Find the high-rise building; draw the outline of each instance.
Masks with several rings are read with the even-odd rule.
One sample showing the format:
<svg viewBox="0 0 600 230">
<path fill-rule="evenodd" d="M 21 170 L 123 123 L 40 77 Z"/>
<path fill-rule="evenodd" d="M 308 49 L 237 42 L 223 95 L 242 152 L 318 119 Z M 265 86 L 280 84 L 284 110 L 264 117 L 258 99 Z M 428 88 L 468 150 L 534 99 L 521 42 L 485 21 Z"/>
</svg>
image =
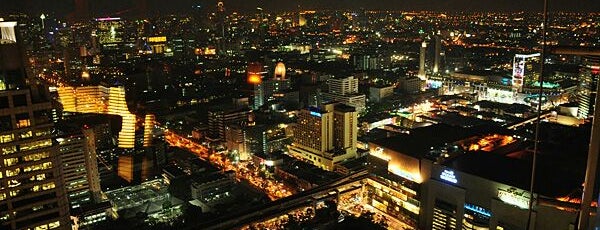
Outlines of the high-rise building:
<svg viewBox="0 0 600 230">
<path fill-rule="evenodd" d="M 583 65 L 581 69 L 581 73 L 579 79 L 578 99 L 579 103 L 578 112 L 578 118 L 586 118 L 593 115 L 598 83 L 600 76 L 600 57 L 594 56 L 586 56 L 583 60 Z"/>
<path fill-rule="evenodd" d="M 512 83 L 513 89 L 517 91 L 521 91 L 523 84 L 530 85 L 536 82 L 538 82 L 540 74 L 539 71 L 540 59 L 541 53 L 535 53 L 533 54 L 515 54 L 513 61 L 513 68 Z"/>
<path fill-rule="evenodd" d="M 437 36 L 435 36 L 435 49 L 434 60 L 433 73 L 438 73 L 440 68 L 440 64 L 441 46 L 441 40 L 439 35 Z"/>
<path fill-rule="evenodd" d="M 426 80 L 425 63 L 427 47 L 427 43 L 422 41 L 420 49 L 419 68 L 418 74 L 417 76 L 423 80 Z"/>
<path fill-rule="evenodd" d="M 231 109 L 215 108 L 208 111 L 208 117 L 209 135 L 213 138 L 218 138 L 225 141 L 226 133 L 226 126 L 230 124 L 238 124 L 244 122 L 248 123 L 252 111 L 246 108 L 236 109 Z"/>
<path fill-rule="evenodd" d="M 352 76 L 348 77 L 339 79 L 329 79 L 328 81 L 329 91 L 325 93 L 322 93 L 323 98 L 322 98 L 324 102 L 336 102 L 343 103 L 349 106 L 355 107 L 358 113 L 362 113 L 366 108 L 366 95 L 358 93 L 358 80 Z"/>
<path fill-rule="evenodd" d="M 358 87 L 359 83 L 358 79 L 351 76 L 349 77 L 345 78 L 337 78 L 329 79 L 328 82 L 329 89 L 329 93 L 341 95 L 348 95 L 358 93 Z"/>
<path fill-rule="evenodd" d="M 299 111 L 297 124 L 293 128 L 294 141 L 290 148 L 290 153 L 296 157 L 306 160 L 314 165 L 330 171 L 335 170 L 335 165 L 348 159 L 356 157 L 357 129 L 357 112 L 353 107 L 342 104 L 335 104 L 332 103 L 323 105 L 321 109 L 313 107 Z"/>
<path fill-rule="evenodd" d="M 257 109 L 261 107 L 264 103 L 264 90 L 262 78 L 263 78 L 262 74 L 264 73 L 262 65 L 258 62 L 250 62 L 247 67 L 247 82 L 253 85 L 254 100 L 252 108 Z"/>
<path fill-rule="evenodd" d="M 101 192 L 96 153 L 95 146 L 95 137 L 92 129 L 84 130 L 64 130 L 62 135 L 57 138 L 58 146 L 58 151 L 61 157 L 63 166 L 63 173 L 66 192 L 71 208 L 77 208 L 87 204 L 90 204 L 99 199 L 100 193 Z"/>
<path fill-rule="evenodd" d="M 117 115 L 122 117 L 122 127 L 119 133 L 118 147 L 123 148 L 134 148 L 135 130 L 136 115 L 130 112 L 127 106 L 125 95 L 125 88 L 121 86 L 112 87 L 98 86 L 85 86 L 81 87 L 59 87 L 58 92 L 61 103 L 65 112 L 90 113 Z"/>
<path fill-rule="evenodd" d="M 70 228 L 68 203 L 65 194 L 61 169 L 61 160 L 53 140 L 51 116 L 52 105 L 46 91 L 40 91 L 34 84 L 26 85 L 25 65 L 23 60 L 15 31 L 16 22 L 0 22 L 0 27 L 2 36 L 0 40 L 0 186 L 0 229 L 66 229 Z"/>
</svg>

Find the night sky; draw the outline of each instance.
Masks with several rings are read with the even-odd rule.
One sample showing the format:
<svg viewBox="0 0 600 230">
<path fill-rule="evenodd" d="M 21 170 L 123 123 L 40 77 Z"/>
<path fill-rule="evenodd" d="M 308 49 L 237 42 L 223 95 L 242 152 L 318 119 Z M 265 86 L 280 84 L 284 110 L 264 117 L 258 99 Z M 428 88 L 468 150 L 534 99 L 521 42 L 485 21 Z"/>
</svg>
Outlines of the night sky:
<svg viewBox="0 0 600 230">
<path fill-rule="evenodd" d="M 269 11 L 278 11 L 295 9 L 299 5 L 304 9 L 358 9 L 363 8 L 367 9 L 414 10 L 459 11 L 540 11 L 543 0 L 412 0 L 229 0 L 224 0 L 227 11 L 235 11 L 246 12 L 260 6 Z M 56 12 L 60 17 L 74 10 L 73 0 L 0 0 L 0 12 L 21 12 L 37 14 L 43 12 Z M 170 13 L 177 12 L 187 12 L 192 9 L 191 5 L 200 5 L 207 9 L 212 10 L 216 4 L 217 0 L 146 0 L 150 12 Z M 600 12 L 600 5 L 599 0 L 549 0 L 550 10 L 555 11 Z M 114 12 L 119 12 L 130 8 L 137 0 L 88 0 L 96 16 L 114 16 Z"/>
</svg>

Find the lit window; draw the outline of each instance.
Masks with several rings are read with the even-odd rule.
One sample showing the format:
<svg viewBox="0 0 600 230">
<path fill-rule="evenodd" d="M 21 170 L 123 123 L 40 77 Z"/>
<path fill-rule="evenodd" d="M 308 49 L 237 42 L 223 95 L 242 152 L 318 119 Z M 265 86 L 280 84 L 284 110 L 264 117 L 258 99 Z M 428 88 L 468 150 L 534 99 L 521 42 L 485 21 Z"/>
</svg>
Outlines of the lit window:
<svg viewBox="0 0 600 230">
<path fill-rule="evenodd" d="M 12 166 L 18 163 L 18 158 L 6 158 L 8 159 L 4 159 L 4 164 L 6 167 L 11 166 Z"/>
<path fill-rule="evenodd" d="M 6 194 L 4 193 L 0 193 L 0 201 L 7 199 L 6 198 Z"/>
<path fill-rule="evenodd" d="M 17 128 L 22 128 L 29 127 L 30 125 L 30 120 L 28 119 L 21 119 L 23 120 L 18 120 L 17 123 Z"/>
<path fill-rule="evenodd" d="M 23 139 L 29 138 L 33 136 L 33 132 L 31 131 L 26 131 L 28 132 L 24 132 L 20 134 L 20 138 Z"/>
<path fill-rule="evenodd" d="M 20 168 L 16 168 L 11 170 L 6 170 L 5 173 L 6 177 L 10 177 L 18 175 L 20 172 Z"/>
<path fill-rule="evenodd" d="M 47 190 L 55 188 L 55 184 L 52 182 L 44 184 L 43 183 L 42 188 L 43 190 Z"/>
<path fill-rule="evenodd" d="M 20 192 L 20 190 L 13 190 L 15 191 L 10 191 L 10 196 L 13 197 L 17 196 Z"/>
<path fill-rule="evenodd" d="M 14 140 L 14 135 L 12 134 L 6 134 L 4 135 L 0 135 L 0 143 L 6 143 L 10 142 Z"/>
<path fill-rule="evenodd" d="M 50 154 L 49 152 L 39 152 L 41 153 L 36 153 L 25 156 L 23 158 L 24 161 L 36 161 L 47 158 L 51 155 Z"/>
<path fill-rule="evenodd" d="M 52 167 L 52 162 L 47 162 L 39 164 L 38 164 L 25 167 L 23 171 L 26 172 L 36 171 L 39 170 L 48 169 Z"/>
<path fill-rule="evenodd" d="M 8 146 L 0 148 L 1 151 L 0 152 L 4 155 L 10 154 L 16 152 L 16 146 Z"/>
<path fill-rule="evenodd" d="M 53 222 L 48 224 L 49 229 L 52 229 L 60 227 L 60 222 L 58 221 Z"/>
<path fill-rule="evenodd" d="M 34 228 L 34 230 L 46 230 L 48 229 L 48 225 L 46 224 L 42 225 L 41 225 Z"/>
<path fill-rule="evenodd" d="M 23 144 L 20 146 L 20 150 L 23 151 L 31 150 L 45 147 L 53 145 L 51 139 L 45 139 L 47 140 L 42 140 Z"/>
</svg>

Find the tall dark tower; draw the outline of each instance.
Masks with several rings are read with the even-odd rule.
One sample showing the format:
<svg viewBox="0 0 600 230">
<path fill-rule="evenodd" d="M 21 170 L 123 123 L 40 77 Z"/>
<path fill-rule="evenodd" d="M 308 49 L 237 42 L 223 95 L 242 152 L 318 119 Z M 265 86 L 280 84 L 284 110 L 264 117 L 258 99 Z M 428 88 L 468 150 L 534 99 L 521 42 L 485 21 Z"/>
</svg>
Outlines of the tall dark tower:
<svg viewBox="0 0 600 230">
<path fill-rule="evenodd" d="M 225 36 L 225 10 L 224 3 L 221 1 L 220 0 L 217 4 L 217 14 L 219 26 L 218 28 L 220 31 L 220 37 L 224 38 Z"/>
<path fill-rule="evenodd" d="M 0 42 L 0 137 L 0 162 L 2 162 L 0 185 L 0 229 L 70 229 L 68 202 L 66 198 L 61 158 L 57 150 L 57 145 L 53 139 L 52 106 L 47 92 L 39 89 L 33 84 L 27 84 L 26 77 L 25 64 L 15 28 L 18 23 L 1 21 L 0 26 L 1 33 Z"/>
<path fill-rule="evenodd" d="M 439 72 L 440 64 L 441 44 L 441 42 L 440 35 L 436 35 L 435 38 L 435 49 L 434 60 L 433 73 L 437 73 Z"/>
</svg>

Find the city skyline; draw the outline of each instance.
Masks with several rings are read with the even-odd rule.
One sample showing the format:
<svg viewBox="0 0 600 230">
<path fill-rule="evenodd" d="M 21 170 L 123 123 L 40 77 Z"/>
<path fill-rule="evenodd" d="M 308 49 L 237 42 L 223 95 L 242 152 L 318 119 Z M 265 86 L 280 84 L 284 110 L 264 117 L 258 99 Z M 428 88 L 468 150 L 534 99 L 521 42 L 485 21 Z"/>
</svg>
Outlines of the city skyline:
<svg viewBox="0 0 600 230">
<path fill-rule="evenodd" d="M 298 9 L 315 10 L 358 10 L 362 9 L 373 10 L 429 11 L 452 12 L 542 12 L 543 1 L 537 0 L 525 0 L 515 4 L 509 1 L 484 0 L 480 1 L 460 0 L 434 0 L 406 1 L 386 0 L 371 2 L 356 0 L 350 0 L 338 1 L 334 0 L 304 1 L 287 0 L 281 1 L 250 0 L 241 2 L 233 1 L 224 1 L 228 10 L 246 13 L 254 11 L 256 7 L 260 7 L 270 12 L 293 11 Z M 198 10 L 197 6 L 206 10 L 215 9 L 217 1 L 201 0 L 179 0 L 165 5 L 163 1 L 153 0 L 139 1 L 106 0 L 100 1 L 88 0 L 88 4 L 92 6 L 89 12 L 97 16 L 117 16 L 121 14 L 125 14 L 141 2 L 145 2 L 148 12 L 163 14 L 180 13 L 188 13 Z M 36 14 L 56 12 L 61 17 L 67 15 L 75 9 L 74 0 L 56 0 L 51 2 L 40 0 L 28 0 L 20 1 L 2 0 L 3 7 L 2 12 L 23 12 Z M 549 5 L 549 12 L 600 12 L 600 5 L 593 0 L 583 0 L 576 2 L 564 0 L 550 0 Z"/>
<path fill-rule="evenodd" d="M 305 229 L 432 230 L 467 229 L 588 230 L 600 228 L 599 207 L 600 122 L 595 122 L 600 113 L 600 13 L 574 12 L 543 15 L 525 10 L 538 7 L 538 2 L 526 0 L 520 3 L 422 0 L 418 2 L 319 1 L 282 1 L 255 1 L 219 2 L 205 1 L 105 0 L 53 1 L 12 2 L 0 15 L 0 230 L 133 229 Z M 551 1 L 551 5 L 566 11 L 566 1 Z M 442 11 L 391 10 L 423 7 Z M 519 7 L 520 12 L 491 12 Z"/>
</svg>

